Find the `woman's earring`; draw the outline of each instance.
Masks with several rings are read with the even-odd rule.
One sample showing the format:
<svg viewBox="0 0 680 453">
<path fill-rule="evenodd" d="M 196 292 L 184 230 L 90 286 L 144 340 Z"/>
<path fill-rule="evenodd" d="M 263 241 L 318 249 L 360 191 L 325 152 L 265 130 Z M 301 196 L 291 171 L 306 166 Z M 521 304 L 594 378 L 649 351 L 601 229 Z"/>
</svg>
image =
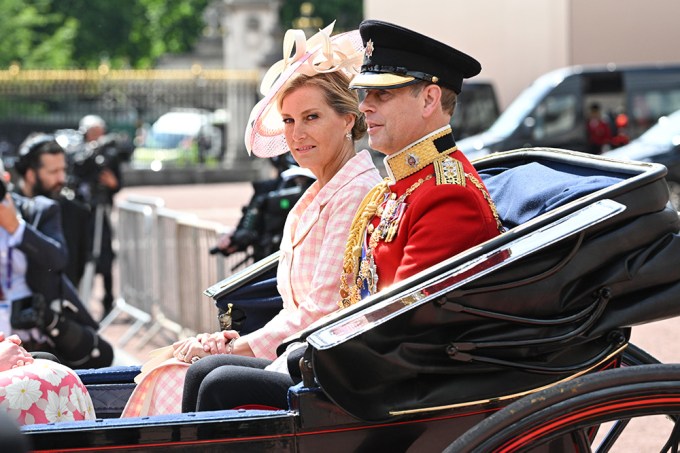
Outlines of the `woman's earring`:
<svg viewBox="0 0 680 453">
<path fill-rule="evenodd" d="M 353 140 L 352 139 L 352 134 L 351 132 L 347 132 L 345 135 L 346 139 L 349 141 Z"/>
</svg>

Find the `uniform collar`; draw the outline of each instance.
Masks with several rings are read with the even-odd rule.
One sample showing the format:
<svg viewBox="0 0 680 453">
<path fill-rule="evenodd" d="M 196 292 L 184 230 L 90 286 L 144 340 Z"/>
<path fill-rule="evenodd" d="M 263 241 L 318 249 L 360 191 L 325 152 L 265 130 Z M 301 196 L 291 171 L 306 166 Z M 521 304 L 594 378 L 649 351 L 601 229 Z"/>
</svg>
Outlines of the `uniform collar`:
<svg viewBox="0 0 680 453">
<path fill-rule="evenodd" d="M 444 153 L 448 154 L 457 149 L 452 134 L 451 127 L 447 125 L 429 134 L 414 142 L 398 152 L 384 158 L 385 167 L 389 178 L 392 182 L 396 182 L 409 176 L 424 168 Z"/>
</svg>

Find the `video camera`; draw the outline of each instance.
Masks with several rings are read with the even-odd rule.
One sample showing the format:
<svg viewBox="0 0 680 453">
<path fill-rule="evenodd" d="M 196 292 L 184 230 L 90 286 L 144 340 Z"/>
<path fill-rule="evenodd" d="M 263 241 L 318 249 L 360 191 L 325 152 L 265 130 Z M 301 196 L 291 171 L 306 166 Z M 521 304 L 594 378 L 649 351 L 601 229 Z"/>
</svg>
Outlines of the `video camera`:
<svg viewBox="0 0 680 453">
<path fill-rule="evenodd" d="M 11 322 L 12 328 L 26 330 L 36 328 L 49 337 L 54 348 L 54 352 L 65 365 L 75 368 L 97 368 L 111 365 L 113 359 L 113 350 L 109 343 L 101 338 L 93 328 L 78 321 L 76 313 L 73 309 L 74 305 L 68 301 L 54 302 L 49 307 L 42 294 L 35 293 L 25 298 L 12 301 Z M 52 307 L 56 304 L 59 308 Z"/>
<path fill-rule="evenodd" d="M 60 130 L 55 133 L 57 140 L 65 150 L 68 168 L 68 174 L 67 187 L 72 190 L 79 199 L 91 205 L 106 203 L 106 189 L 99 184 L 99 176 L 102 170 L 109 169 L 117 174 L 120 164 L 130 160 L 134 147 L 131 140 L 125 134 L 111 133 L 104 135 L 95 141 L 84 143 L 82 134 L 75 130 Z"/>
<path fill-rule="evenodd" d="M 254 193 L 248 205 L 242 208 L 243 215 L 230 239 L 230 251 L 214 247 L 208 251 L 212 254 L 220 253 L 226 257 L 235 252 L 251 252 L 245 261 L 251 258 L 257 261 L 277 251 L 279 248 L 286 219 L 293 206 L 301 197 L 306 190 L 316 179 L 312 173 L 298 167 L 290 154 L 271 159 L 271 163 L 277 170 L 277 177 L 273 179 L 253 182 Z"/>
</svg>

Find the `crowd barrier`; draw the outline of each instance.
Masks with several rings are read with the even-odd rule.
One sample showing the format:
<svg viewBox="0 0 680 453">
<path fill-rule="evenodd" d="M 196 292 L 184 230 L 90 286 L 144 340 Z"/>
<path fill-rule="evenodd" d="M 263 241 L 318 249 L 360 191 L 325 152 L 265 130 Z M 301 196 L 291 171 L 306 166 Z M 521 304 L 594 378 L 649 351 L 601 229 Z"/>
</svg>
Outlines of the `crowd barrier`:
<svg viewBox="0 0 680 453">
<path fill-rule="evenodd" d="M 142 347 L 160 332 L 175 339 L 202 332 L 212 332 L 218 329 L 217 312 L 213 300 L 203 295 L 203 291 L 242 266 L 250 264 L 247 253 L 241 252 L 225 257 L 221 255 L 210 255 L 208 251 L 217 241 L 219 232 L 223 225 L 199 219 L 195 215 L 166 209 L 161 198 L 133 196 L 116 204 L 117 223 L 116 236 L 118 241 L 117 264 L 119 275 L 119 295 L 110 314 L 100 324 L 100 331 L 104 330 L 122 313 L 134 320 L 118 341 L 118 346 L 123 347 L 139 333 L 138 347 Z"/>
</svg>

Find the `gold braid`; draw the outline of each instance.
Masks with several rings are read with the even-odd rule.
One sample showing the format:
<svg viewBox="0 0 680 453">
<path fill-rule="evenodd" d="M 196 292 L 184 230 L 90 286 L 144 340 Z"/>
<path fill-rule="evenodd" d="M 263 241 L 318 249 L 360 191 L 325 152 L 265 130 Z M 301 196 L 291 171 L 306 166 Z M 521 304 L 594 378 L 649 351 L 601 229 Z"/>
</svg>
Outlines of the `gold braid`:
<svg viewBox="0 0 680 453">
<path fill-rule="evenodd" d="M 362 243 L 365 231 L 384 199 L 384 195 L 389 192 L 387 178 L 369 191 L 362 201 L 352 222 L 343 258 L 343 270 L 340 283 L 340 300 L 338 304 L 340 308 L 345 308 L 357 302 L 361 299 L 360 292 L 360 285 L 353 282 L 357 277 L 362 250 Z M 351 289 L 348 284 L 348 279 L 352 279 Z"/>
</svg>

